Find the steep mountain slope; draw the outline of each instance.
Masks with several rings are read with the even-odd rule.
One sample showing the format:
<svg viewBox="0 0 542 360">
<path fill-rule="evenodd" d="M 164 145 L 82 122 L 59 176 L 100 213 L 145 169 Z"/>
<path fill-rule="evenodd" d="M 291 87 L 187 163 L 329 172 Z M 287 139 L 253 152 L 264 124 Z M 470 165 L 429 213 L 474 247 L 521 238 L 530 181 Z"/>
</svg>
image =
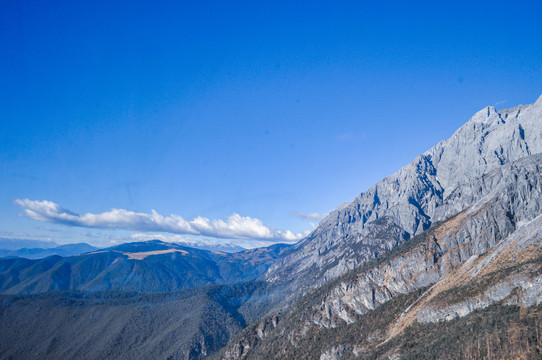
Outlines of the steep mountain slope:
<svg viewBox="0 0 542 360">
<path fill-rule="evenodd" d="M 211 284 L 225 284 L 254 279 L 263 273 L 286 245 L 277 245 L 235 253 L 214 252 L 190 248 L 158 241 L 151 241 L 139 243 L 132 243 L 71 257 L 54 256 L 39 260 L 31 260 L 19 258 L 0 260 L 0 292 L 6 294 L 33 294 L 56 290 L 68 290 L 97 291 L 116 290 L 146 292 L 164 292 L 204 286 Z"/>
<path fill-rule="evenodd" d="M 69 292 L 52 292 L 44 294 L 20 296 L 0 295 L 0 359 L 197 359 L 224 346 L 229 338 L 245 326 L 244 319 L 236 312 L 240 301 L 254 290 L 255 284 L 242 284 L 234 286 L 214 286 L 163 294 L 140 294 L 120 292 L 91 293 Z"/>
<path fill-rule="evenodd" d="M 449 139 L 441 142 L 408 165 L 328 215 L 308 238 L 291 247 L 277 246 L 231 254 L 199 250 L 156 241 L 127 244 L 74 257 L 51 257 L 40 260 L 14 259 L 0 260 L 0 291 L 13 295 L 0 295 L 0 358 L 100 358 L 107 357 L 199 359 L 208 356 L 223 359 L 346 359 L 453 358 L 496 358 L 496 354 L 516 358 L 541 358 L 542 259 L 542 97 L 534 104 L 498 111 L 490 107 L 479 112 Z M 234 285 L 213 285 L 246 280 L 250 281 Z M 111 290 L 126 290 L 153 294 L 124 293 Z M 54 292 L 75 289 L 83 292 Z M 192 288 L 172 293 L 156 293 Z M 214 353 L 234 337 L 219 353 Z"/>
<path fill-rule="evenodd" d="M 265 275 L 267 281 L 287 286 L 294 298 L 335 278 L 424 231 L 437 221 L 444 220 L 451 212 L 442 212 L 440 208 L 457 187 L 466 182 L 473 181 L 491 170 L 524 157 L 542 152 L 542 96 L 533 104 L 497 111 L 492 107 L 487 107 L 477 113 L 449 139 L 443 141 L 394 174 L 385 178 L 348 204 L 341 206 L 329 214 L 308 237 L 285 252 L 269 269 Z M 454 212 L 469 204 L 456 202 Z"/>
<path fill-rule="evenodd" d="M 407 335 L 423 324 L 441 323 L 467 316 L 474 311 L 492 308 L 494 313 L 507 313 L 506 306 L 519 306 L 524 309 L 542 304 L 542 153 L 499 167 L 478 179 L 471 179 L 455 190 L 439 208 L 440 216 L 454 215 L 391 251 L 306 295 L 286 312 L 266 318 L 250 327 L 220 355 L 225 359 L 269 359 L 273 358 L 308 359 L 337 359 L 407 357 L 412 354 L 403 348 Z M 526 348 L 513 350 L 540 353 L 540 336 L 527 342 Z M 537 309 L 533 314 L 533 322 L 526 329 L 534 330 L 538 316 Z M 503 344 L 511 345 L 511 339 L 505 337 Z M 445 353 L 445 348 L 440 348 L 440 354 Z M 447 334 L 453 338 L 459 334 Z"/>
</svg>

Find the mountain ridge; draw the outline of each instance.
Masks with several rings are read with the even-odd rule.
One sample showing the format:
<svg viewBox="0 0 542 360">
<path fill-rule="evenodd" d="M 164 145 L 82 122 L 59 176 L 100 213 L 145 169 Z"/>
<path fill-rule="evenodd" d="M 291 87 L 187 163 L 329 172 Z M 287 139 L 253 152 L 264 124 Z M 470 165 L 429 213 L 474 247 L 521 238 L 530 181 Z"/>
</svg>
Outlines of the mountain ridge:
<svg viewBox="0 0 542 360">
<path fill-rule="evenodd" d="M 264 276 L 269 282 L 292 282 L 292 288 L 299 289 L 297 296 L 356 267 L 380 253 L 387 251 L 429 228 L 433 222 L 442 219 L 436 210 L 450 193 L 465 180 L 477 178 L 494 168 L 529 155 L 542 152 L 542 128 L 539 123 L 542 116 L 542 95 L 535 103 L 497 111 L 492 107 L 486 107 L 478 112 L 448 139 L 442 141 L 390 176 L 385 177 L 346 205 L 342 205 L 326 216 L 309 236 L 294 246 L 271 266 Z M 300 276 L 305 272 L 312 272 L 313 276 Z M 298 278 L 304 278 L 303 282 L 297 282 Z"/>
<path fill-rule="evenodd" d="M 71 256 L 93 251 L 99 249 L 86 243 L 74 243 L 72 244 L 59 245 L 49 248 L 22 248 L 14 250 L 6 250 L 0 249 L 0 258 L 13 257 L 17 257 L 29 259 L 41 259 L 46 257 L 55 255 L 62 256 Z"/>
<path fill-rule="evenodd" d="M 484 311 L 491 306 L 516 306 L 527 308 L 542 305 L 542 153 L 517 160 L 483 175 L 484 180 L 467 184 L 457 189 L 456 196 L 447 198 L 450 203 L 461 201 L 461 193 L 473 199 L 466 208 L 402 244 L 395 249 L 308 293 L 290 307 L 275 315 L 271 315 L 243 331 L 220 355 L 221 359 L 263 359 L 292 358 L 350 359 L 364 358 L 361 354 L 378 350 L 401 336 L 415 325 L 453 321 L 467 316 L 476 310 Z M 397 298 L 411 298 L 405 305 L 395 302 L 393 313 L 383 316 L 388 319 L 377 328 L 358 338 L 348 335 L 352 331 L 364 333 L 358 327 L 366 321 L 366 316 L 378 316 L 381 307 Z M 315 337 L 329 341 L 314 342 Z M 397 358 L 402 352 L 396 348 Z"/>
<path fill-rule="evenodd" d="M 327 360 L 433 358 L 453 359 L 463 357 L 496 359 L 495 354 L 517 358 L 542 357 L 542 218 L 542 95 L 535 103 L 497 111 L 494 107 L 484 107 L 447 139 L 437 144 L 391 175 L 384 178 L 346 205 L 342 204 L 324 218 L 310 235 L 295 245 L 248 250 L 233 254 L 199 250 L 157 241 L 124 244 L 69 258 L 51 257 L 36 261 L 21 259 L 0 260 L 0 291 L 17 295 L 0 295 L 0 317 L 6 324 L 2 339 L 12 339 L 13 334 L 27 334 L 33 345 L 0 340 L 0 354 L 27 354 L 30 346 L 40 350 L 40 354 L 73 357 L 89 344 L 88 358 L 101 358 L 109 349 L 119 354 L 125 349 L 140 349 L 128 356 L 194 359 L 314 359 Z M 93 347 L 86 339 L 99 339 L 103 332 L 114 338 Z M 18 320 L 41 329 L 38 334 L 25 332 L 29 327 L 17 327 Z M 35 323 L 41 315 L 54 325 Z M 169 347 L 163 339 L 181 338 Z M 77 344 L 69 343 L 72 334 L 77 336 Z M 150 315 L 156 313 L 162 321 L 154 321 Z M 151 324 L 151 333 L 144 325 Z"/>
<path fill-rule="evenodd" d="M 0 259 L 0 292 L 6 294 L 33 294 L 56 290 L 70 290 L 93 291 L 117 290 L 147 292 L 159 292 L 178 291 L 186 288 L 199 287 L 214 284 L 227 284 L 255 279 L 264 272 L 277 255 L 288 246 L 283 244 L 276 244 L 266 248 L 253 249 L 235 253 L 228 253 L 191 248 L 171 243 L 156 240 L 152 241 L 128 243 L 79 255 L 66 257 L 53 256 L 38 260 L 19 258 Z"/>
</svg>

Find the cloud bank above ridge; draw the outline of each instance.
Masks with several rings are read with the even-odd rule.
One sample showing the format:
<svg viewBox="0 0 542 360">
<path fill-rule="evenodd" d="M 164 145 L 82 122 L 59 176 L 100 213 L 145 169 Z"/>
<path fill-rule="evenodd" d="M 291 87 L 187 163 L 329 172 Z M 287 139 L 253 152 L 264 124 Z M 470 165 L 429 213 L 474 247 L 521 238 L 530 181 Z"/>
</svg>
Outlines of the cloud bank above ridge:
<svg viewBox="0 0 542 360">
<path fill-rule="evenodd" d="M 81 227 L 111 229 L 118 229 L 143 232 L 163 232 L 177 234 L 183 234 L 225 239 L 257 240 L 277 242 L 295 242 L 306 236 L 308 232 L 300 233 L 295 233 L 289 230 L 278 230 L 265 225 L 260 219 L 244 216 L 234 213 L 226 219 L 210 219 L 199 216 L 191 220 L 187 220 L 180 216 L 173 214 L 166 216 L 160 214 L 154 210 L 149 213 L 135 212 L 123 209 L 113 209 L 107 212 L 78 214 L 66 209 L 51 201 L 43 200 L 17 199 L 13 202 L 23 209 L 23 215 L 32 219 L 45 222 Z"/>
</svg>

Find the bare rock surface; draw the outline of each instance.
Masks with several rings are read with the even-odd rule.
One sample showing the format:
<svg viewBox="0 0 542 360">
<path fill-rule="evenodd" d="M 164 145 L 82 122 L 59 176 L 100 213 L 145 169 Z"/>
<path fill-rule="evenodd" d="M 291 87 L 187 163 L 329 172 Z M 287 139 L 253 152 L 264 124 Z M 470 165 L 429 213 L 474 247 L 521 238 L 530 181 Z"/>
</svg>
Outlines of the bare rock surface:
<svg viewBox="0 0 542 360">
<path fill-rule="evenodd" d="M 350 203 L 342 205 L 325 217 L 311 234 L 274 263 L 264 276 L 267 281 L 274 283 L 291 283 L 296 297 L 335 278 L 424 231 L 436 221 L 442 220 L 465 209 L 488 187 L 494 186 L 495 177 L 483 178 L 483 175 L 519 159 L 542 152 L 542 95 L 535 103 L 497 111 L 492 106 L 482 109 L 448 139 L 441 142 L 392 175 L 386 177 L 358 196 Z M 481 178 L 485 182 L 478 185 Z"/>
</svg>

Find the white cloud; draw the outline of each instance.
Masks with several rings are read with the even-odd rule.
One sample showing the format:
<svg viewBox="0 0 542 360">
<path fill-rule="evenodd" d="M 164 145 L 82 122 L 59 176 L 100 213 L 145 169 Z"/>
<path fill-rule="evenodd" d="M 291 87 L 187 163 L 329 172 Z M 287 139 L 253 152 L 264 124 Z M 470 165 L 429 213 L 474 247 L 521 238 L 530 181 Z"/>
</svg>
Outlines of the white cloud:
<svg viewBox="0 0 542 360">
<path fill-rule="evenodd" d="M 297 216 L 303 219 L 310 220 L 314 220 L 319 221 L 323 219 L 326 215 L 313 212 L 314 213 L 297 212 L 296 215 Z"/>
<path fill-rule="evenodd" d="M 242 216 L 235 213 L 231 215 L 226 219 L 210 219 L 200 216 L 189 221 L 177 215 L 164 216 L 152 209 L 150 213 L 140 213 L 122 209 L 113 209 L 107 212 L 92 214 L 94 213 L 78 214 L 63 208 L 58 204 L 46 200 L 40 201 L 25 199 L 16 199 L 14 203 L 22 208 L 25 216 L 41 221 L 66 225 L 93 228 L 116 229 L 145 232 L 162 232 L 203 236 L 217 238 L 291 242 L 295 242 L 306 236 L 308 232 L 300 233 L 294 233 L 289 230 L 283 231 L 266 226 L 260 219 Z"/>
<path fill-rule="evenodd" d="M 260 243 L 260 241 L 247 240 L 226 241 L 221 239 L 197 238 L 197 239 L 175 234 L 153 233 L 135 233 L 130 235 L 130 239 L 133 241 L 141 241 L 158 240 L 169 243 L 175 243 L 190 247 L 201 248 L 211 248 L 226 251 L 230 250 L 237 251 L 244 248 L 250 248 L 257 247 L 253 242 Z M 240 242 L 249 242 L 245 246 L 241 246 Z M 269 246 L 269 242 L 265 242 L 263 246 Z"/>
<path fill-rule="evenodd" d="M 207 239 L 193 239 L 180 235 L 173 234 L 153 233 L 135 233 L 130 235 L 130 239 L 137 241 L 159 240 L 164 242 L 175 243 L 192 244 L 213 245 L 216 243 Z"/>
</svg>

